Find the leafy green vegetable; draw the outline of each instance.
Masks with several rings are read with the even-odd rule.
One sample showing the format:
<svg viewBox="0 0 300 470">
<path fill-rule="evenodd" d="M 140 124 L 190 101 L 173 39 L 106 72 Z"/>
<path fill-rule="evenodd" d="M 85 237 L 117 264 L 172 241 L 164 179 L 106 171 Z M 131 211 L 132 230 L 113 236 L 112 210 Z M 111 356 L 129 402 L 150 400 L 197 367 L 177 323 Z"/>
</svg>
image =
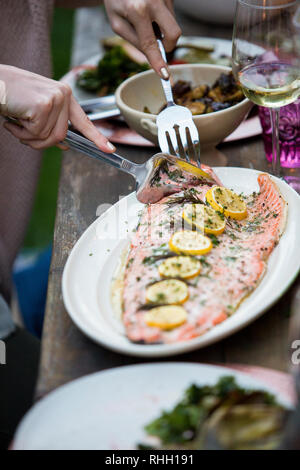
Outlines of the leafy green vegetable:
<svg viewBox="0 0 300 470">
<path fill-rule="evenodd" d="M 108 50 L 99 62 L 97 68 L 93 69 L 87 69 L 80 73 L 77 79 L 77 85 L 82 88 L 89 91 L 96 92 L 100 95 L 103 95 L 113 93 L 118 86 L 128 77 L 140 72 L 147 70 L 149 68 L 148 64 L 140 64 L 135 62 L 129 57 L 121 46 L 115 46 Z"/>
<path fill-rule="evenodd" d="M 188 405 L 180 402 L 171 412 L 163 412 L 161 417 L 150 423 L 145 429 L 151 435 L 159 437 L 164 444 L 173 443 L 183 443 L 191 439 L 194 435 L 195 431 L 198 426 L 200 421 L 205 417 L 204 411 L 196 405 Z"/>
<path fill-rule="evenodd" d="M 211 428 L 212 424 L 221 420 L 228 413 L 243 408 L 246 417 L 245 422 L 240 419 L 241 427 L 251 426 L 251 416 L 257 424 L 257 435 L 262 446 L 265 445 L 264 432 L 259 422 L 263 413 L 268 414 L 270 425 L 267 433 L 274 431 L 274 435 L 278 436 L 281 416 L 284 416 L 285 410 L 277 404 L 274 396 L 264 391 L 243 389 L 237 385 L 234 376 L 224 376 L 214 385 L 198 386 L 193 384 L 186 390 L 182 399 L 171 411 L 162 411 L 162 415 L 144 427 L 147 433 L 160 439 L 162 448 L 174 448 L 178 449 L 189 448 L 200 449 L 205 445 L 207 434 L 207 425 Z M 238 428 L 234 432 L 239 436 Z M 216 422 L 214 416 L 218 417 Z"/>
<path fill-rule="evenodd" d="M 80 74 L 77 78 L 77 82 L 76 82 L 79 87 L 92 92 L 97 92 L 100 88 L 101 90 L 101 81 L 99 77 L 98 78 L 98 73 L 96 69 L 87 69 L 80 73 Z"/>
</svg>

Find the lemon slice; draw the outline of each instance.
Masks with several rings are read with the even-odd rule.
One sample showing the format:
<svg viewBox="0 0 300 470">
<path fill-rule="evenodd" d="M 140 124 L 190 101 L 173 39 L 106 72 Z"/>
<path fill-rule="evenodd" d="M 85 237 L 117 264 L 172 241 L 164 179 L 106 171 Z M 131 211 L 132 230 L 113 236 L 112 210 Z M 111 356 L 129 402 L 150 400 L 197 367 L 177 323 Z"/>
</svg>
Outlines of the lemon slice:
<svg viewBox="0 0 300 470">
<path fill-rule="evenodd" d="M 189 230 L 183 230 L 175 233 L 170 240 L 169 243 L 170 250 L 180 254 L 181 253 L 192 255 L 202 255 L 208 253 L 212 248 L 212 243 L 209 237 L 203 235 L 198 232 Z"/>
<path fill-rule="evenodd" d="M 177 159 L 176 163 L 175 163 L 177 167 L 181 168 L 183 170 L 196 176 L 196 177 L 205 178 L 209 180 L 211 180 L 213 179 L 211 175 L 200 168 L 193 165 L 192 164 L 179 159 Z"/>
<path fill-rule="evenodd" d="M 207 233 L 216 235 L 220 235 L 224 231 L 226 223 L 224 216 L 211 207 L 199 204 L 186 204 L 183 212 L 182 217 L 190 224 Z"/>
<path fill-rule="evenodd" d="M 145 314 L 145 321 L 148 326 L 158 327 L 162 329 L 166 329 L 166 330 L 175 328 L 181 325 L 186 322 L 187 318 L 187 313 L 183 307 L 174 305 L 169 305 L 171 306 L 166 306 L 156 307 L 152 309 Z"/>
<path fill-rule="evenodd" d="M 187 256 L 175 256 L 167 259 L 160 264 L 158 268 L 159 274 L 163 277 L 170 277 L 174 278 L 179 277 L 184 279 L 188 279 L 192 278 L 196 276 L 200 273 L 201 269 L 201 264 L 198 259 Z"/>
<path fill-rule="evenodd" d="M 146 291 L 146 300 L 149 302 L 159 304 L 181 304 L 185 302 L 188 298 L 188 288 L 186 284 L 182 281 L 175 279 L 170 279 L 157 282 L 148 287 Z"/>
<path fill-rule="evenodd" d="M 223 213 L 226 217 L 230 217 L 234 219 L 241 220 L 247 217 L 247 208 L 245 202 L 241 198 L 241 197 L 232 191 L 226 188 L 214 186 L 206 193 L 206 199 L 211 206 L 215 209 Z"/>
</svg>

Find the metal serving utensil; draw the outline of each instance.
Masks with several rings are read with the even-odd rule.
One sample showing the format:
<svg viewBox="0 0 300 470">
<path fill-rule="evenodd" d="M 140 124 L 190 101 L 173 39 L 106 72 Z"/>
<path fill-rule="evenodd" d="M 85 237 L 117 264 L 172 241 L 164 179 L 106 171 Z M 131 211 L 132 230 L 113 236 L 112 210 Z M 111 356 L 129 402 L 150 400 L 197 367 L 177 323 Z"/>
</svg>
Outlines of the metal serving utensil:
<svg viewBox="0 0 300 470">
<path fill-rule="evenodd" d="M 132 162 L 115 153 L 110 154 L 102 151 L 91 141 L 71 130 L 68 130 L 67 135 L 64 141 L 73 149 L 111 165 L 133 176 L 136 181 L 136 189 L 137 199 L 143 203 L 155 203 L 170 193 L 174 192 L 174 186 L 169 184 L 156 184 L 155 179 L 158 174 L 160 166 L 166 161 L 175 165 L 182 170 L 204 180 L 211 182 L 212 178 L 209 174 L 192 164 L 175 156 L 169 155 L 165 153 L 158 153 L 151 157 L 146 163 L 138 164 Z"/>
<path fill-rule="evenodd" d="M 90 113 L 88 112 L 87 114 L 88 118 L 92 121 L 107 119 L 114 117 L 117 117 L 121 115 L 120 110 L 117 108 L 113 108 L 115 109 L 101 110 L 96 110 Z"/>
<path fill-rule="evenodd" d="M 162 152 L 176 155 L 182 159 L 186 159 L 189 163 L 192 159 L 201 167 L 200 156 L 200 147 L 198 131 L 193 121 L 191 112 L 188 108 L 181 106 L 175 104 L 170 80 L 161 79 L 163 89 L 167 103 L 166 108 L 158 114 L 156 122 L 158 129 L 158 140 Z M 162 41 L 162 35 L 157 25 L 153 22 L 153 28 L 157 38 L 158 47 L 165 62 L 167 63 L 166 53 Z"/>
<path fill-rule="evenodd" d="M 79 103 L 83 110 L 87 111 L 91 110 L 95 108 L 108 109 L 115 108 L 116 106 L 115 95 L 111 94 L 111 95 L 102 96 L 102 97 L 91 98 L 84 100 L 80 100 Z"/>
<path fill-rule="evenodd" d="M 71 148 L 94 158 L 109 164 L 124 172 L 133 176 L 136 181 L 136 194 L 139 201 L 146 204 L 157 202 L 165 196 L 174 192 L 175 186 L 170 184 L 157 184 L 157 178 L 161 165 L 166 161 L 176 166 L 180 169 L 204 181 L 212 183 L 213 179 L 212 176 L 201 169 L 190 163 L 175 156 L 162 153 L 155 154 L 143 164 L 136 164 L 115 153 L 106 153 L 98 148 L 93 142 L 74 131 L 69 129 L 64 141 Z M 5 116 L 4 119 L 17 125 L 22 126 L 17 119 Z"/>
<path fill-rule="evenodd" d="M 108 96 L 99 97 L 80 101 L 79 103 L 82 108 L 86 113 L 91 121 L 110 118 L 120 116 L 121 113 L 119 109 L 117 108 L 114 95 L 106 95 Z"/>
</svg>

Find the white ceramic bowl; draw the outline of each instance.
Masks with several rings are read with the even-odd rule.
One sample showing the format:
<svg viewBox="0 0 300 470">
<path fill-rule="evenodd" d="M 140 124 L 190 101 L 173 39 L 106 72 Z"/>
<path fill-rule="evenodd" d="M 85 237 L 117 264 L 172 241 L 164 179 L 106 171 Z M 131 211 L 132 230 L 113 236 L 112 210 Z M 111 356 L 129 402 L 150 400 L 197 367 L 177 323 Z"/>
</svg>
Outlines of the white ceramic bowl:
<svg viewBox="0 0 300 470">
<path fill-rule="evenodd" d="M 188 15 L 203 21 L 209 22 L 211 23 L 226 24 L 228 25 L 233 24 L 236 4 L 236 0 L 175 0 L 175 5 L 177 9 Z"/>
<path fill-rule="evenodd" d="M 153 70 L 150 70 L 136 75 L 128 79 L 121 84 L 116 91 L 116 102 L 124 117 L 128 125 L 144 137 L 156 144 L 158 143 L 157 135 L 156 114 L 150 114 L 142 112 L 146 105 L 152 112 L 157 113 L 165 101 L 160 80 Z M 203 115 L 192 116 L 200 136 L 201 147 L 215 146 L 222 141 L 236 129 L 245 117 L 253 105 L 249 100 L 245 99 L 243 101 L 227 109 Z M 194 86 L 202 84 L 212 85 L 222 72 L 228 73 L 230 68 L 218 65 L 198 64 L 171 65 L 170 69 L 174 82 L 180 79 L 190 81 Z"/>
</svg>

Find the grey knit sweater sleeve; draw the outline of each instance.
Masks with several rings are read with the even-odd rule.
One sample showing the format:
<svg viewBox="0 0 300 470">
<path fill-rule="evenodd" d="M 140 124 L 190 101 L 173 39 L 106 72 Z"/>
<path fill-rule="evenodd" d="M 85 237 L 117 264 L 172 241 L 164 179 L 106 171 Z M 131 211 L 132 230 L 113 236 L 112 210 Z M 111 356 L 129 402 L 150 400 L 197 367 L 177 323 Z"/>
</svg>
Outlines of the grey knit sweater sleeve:
<svg viewBox="0 0 300 470">
<path fill-rule="evenodd" d="M 0 292 L 9 302 L 10 278 L 12 266 L 16 255 L 21 247 L 32 207 L 41 161 L 41 153 L 21 144 L 3 128 L 1 115 L 0 118 Z M 0 63 L 14 66 L 47 76 L 51 76 L 50 57 L 50 33 L 54 0 L 0 0 L 0 17 L 1 21 L 0 36 Z"/>
<path fill-rule="evenodd" d="M 10 335 L 15 329 L 15 328 L 8 305 L 2 296 L 0 294 L 0 340 L 4 339 Z"/>
<path fill-rule="evenodd" d="M 21 247 L 32 207 L 41 161 L 41 153 L 21 144 L 3 128 L 1 115 L 0 118 L 0 292 L 9 302 L 10 274 L 15 257 Z M 100 5 L 102 0 L 49 0 L 0 0 L 0 64 L 11 65 L 46 76 L 51 76 L 50 55 L 50 35 L 54 5 L 70 7 Z"/>
</svg>

